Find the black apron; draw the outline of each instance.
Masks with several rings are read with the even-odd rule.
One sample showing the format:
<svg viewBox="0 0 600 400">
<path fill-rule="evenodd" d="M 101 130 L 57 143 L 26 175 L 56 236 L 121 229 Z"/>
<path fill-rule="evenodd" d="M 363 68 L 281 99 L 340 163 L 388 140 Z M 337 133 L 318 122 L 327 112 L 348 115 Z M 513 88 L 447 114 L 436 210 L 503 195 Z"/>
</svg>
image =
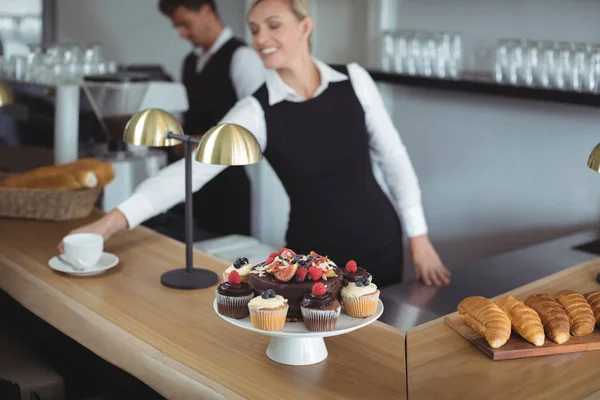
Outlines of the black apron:
<svg viewBox="0 0 600 400">
<path fill-rule="evenodd" d="M 193 52 L 185 59 L 183 67 L 183 82 L 188 96 L 189 108 L 184 117 L 183 129 L 186 134 L 195 135 L 202 134 L 217 124 L 235 104 L 238 99 L 230 75 L 232 57 L 236 50 L 246 44 L 233 37 L 213 55 L 200 73 L 196 73 L 197 57 Z M 244 167 L 229 167 L 219 174 L 193 195 L 194 218 L 199 228 L 221 235 L 234 234 L 250 235 L 250 182 Z"/>
<path fill-rule="evenodd" d="M 351 258 L 372 273 L 376 284 L 384 286 L 399 282 L 402 278 L 403 246 L 400 221 L 391 203 L 375 179 L 372 169 L 364 111 L 349 79 L 341 82 L 331 82 L 326 90 L 318 97 L 299 103 L 285 101 L 269 106 L 267 86 L 261 87 L 254 95 L 260 103 L 265 113 L 267 132 L 267 146 L 265 155 L 280 179 L 290 199 L 291 206 L 286 241 L 288 246 L 296 252 L 306 253 L 311 250 L 327 255 L 342 268 Z M 334 67 L 339 71 L 347 75 L 347 67 Z"/>
</svg>

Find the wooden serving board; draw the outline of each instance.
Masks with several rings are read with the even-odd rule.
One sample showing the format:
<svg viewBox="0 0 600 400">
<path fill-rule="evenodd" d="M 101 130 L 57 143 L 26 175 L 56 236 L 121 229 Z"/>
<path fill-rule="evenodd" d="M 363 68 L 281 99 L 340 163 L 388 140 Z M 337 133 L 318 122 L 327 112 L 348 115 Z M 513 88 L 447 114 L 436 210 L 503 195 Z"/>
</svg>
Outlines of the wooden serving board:
<svg viewBox="0 0 600 400">
<path fill-rule="evenodd" d="M 483 336 L 480 335 L 462 321 L 458 313 L 454 313 L 444 317 L 444 322 L 456 332 L 493 360 L 503 360 L 571 353 L 596 350 L 600 350 L 600 332 L 597 328 L 589 335 L 582 337 L 571 336 L 568 342 L 561 345 L 555 343 L 546 338 L 545 342 L 543 346 L 538 347 L 524 340 L 520 336 L 513 332 L 506 344 L 497 349 L 491 348 Z"/>
</svg>

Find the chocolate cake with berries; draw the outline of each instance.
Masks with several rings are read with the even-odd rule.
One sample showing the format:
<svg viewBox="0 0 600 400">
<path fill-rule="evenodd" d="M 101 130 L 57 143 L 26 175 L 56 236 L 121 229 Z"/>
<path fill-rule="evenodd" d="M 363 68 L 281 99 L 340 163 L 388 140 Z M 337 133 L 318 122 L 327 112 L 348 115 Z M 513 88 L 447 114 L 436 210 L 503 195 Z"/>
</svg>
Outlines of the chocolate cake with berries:
<svg viewBox="0 0 600 400">
<path fill-rule="evenodd" d="M 327 291 L 331 293 L 339 300 L 342 286 L 343 272 L 333 261 L 312 251 L 307 255 L 297 254 L 288 248 L 283 248 L 277 253 L 273 252 L 264 263 L 257 264 L 252 267 L 248 283 L 258 294 L 271 289 L 277 294 L 282 296 L 288 300 L 289 309 L 287 316 L 287 321 L 302 321 L 302 316 L 300 304 L 306 293 L 311 291 L 314 284 L 320 282 L 324 284 Z"/>
</svg>

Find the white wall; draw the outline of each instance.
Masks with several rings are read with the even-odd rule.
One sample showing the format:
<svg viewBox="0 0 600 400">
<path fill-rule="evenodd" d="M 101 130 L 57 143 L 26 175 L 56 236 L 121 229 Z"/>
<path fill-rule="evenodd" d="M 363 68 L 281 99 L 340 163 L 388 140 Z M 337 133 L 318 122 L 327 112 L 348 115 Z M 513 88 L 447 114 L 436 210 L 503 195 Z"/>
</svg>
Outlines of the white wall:
<svg viewBox="0 0 600 400">
<path fill-rule="evenodd" d="M 143 63 L 152 63 L 161 64 L 176 79 L 180 79 L 180 68 L 184 57 L 191 49 L 191 45 L 186 41 L 179 38 L 176 31 L 171 25 L 170 21 L 157 10 L 158 0 L 57 0 L 57 41 L 68 43 L 83 43 L 100 42 L 106 58 L 126 64 Z M 230 24 L 237 35 L 244 35 L 244 6 L 242 0 L 219 0 L 218 5 L 219 13 L 226 24 Z"/>
<path fill-rule="evenodd" d="M 0 3 L 0 14 L 11 15 L 11 14 L 18 15 L 38 15 L 38 16 L 42 14 L 42 0 L 2 0 Z"/>
</svg>

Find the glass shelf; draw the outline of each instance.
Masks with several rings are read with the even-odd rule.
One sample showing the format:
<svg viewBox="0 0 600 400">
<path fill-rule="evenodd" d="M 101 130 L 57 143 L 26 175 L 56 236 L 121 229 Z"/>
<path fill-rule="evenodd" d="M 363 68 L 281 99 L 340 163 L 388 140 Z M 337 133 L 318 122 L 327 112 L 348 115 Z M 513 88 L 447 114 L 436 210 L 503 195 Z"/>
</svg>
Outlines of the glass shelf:
<svg viewBox="0 0 600 400">
<path fill-rule="evenodd" d="M 552 89 L 546 89 L 533 87 L 515 86 L 495 83 L 491 74 L 463 73 L 455 80 L 395 73 L 382 71 L 377 69 L 369 69 L 369 73 L 376 82 L 436 89 L 470 93 L 492 95 L 515 98 L 529 99 L 561 103 L 589 106 L 600 107 L 600 95 L 596 94 Z"/>
</svg>

